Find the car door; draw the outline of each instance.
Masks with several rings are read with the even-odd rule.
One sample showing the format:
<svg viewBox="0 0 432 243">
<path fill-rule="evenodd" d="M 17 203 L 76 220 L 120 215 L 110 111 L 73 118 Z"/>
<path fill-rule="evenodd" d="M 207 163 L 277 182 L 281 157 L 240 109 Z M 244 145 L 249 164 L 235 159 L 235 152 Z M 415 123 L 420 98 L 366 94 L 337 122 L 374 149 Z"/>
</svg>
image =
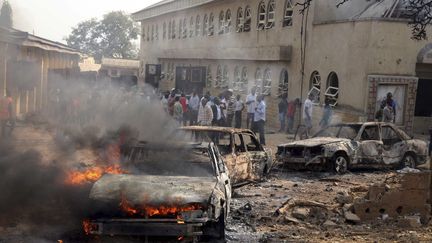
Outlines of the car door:
<svg viewBox="0 0 432 243">
<path fill-rule="evenodd" d="M 381 133 L 383 145 L 383 159 L 384 163 L 388 165 L 393 164 L 400 163 L 401 160 L 405 153 L 406 144 L 405 140 L 401 138 L 399 134 L 395 131 L 393 127 L 389 125 L 382 125 L 381 128 Z"/>
<path fill-rule="evenodd" d="M 234 165 L 234 174 L 230 177 L 234 177 L 235 183 L 232 184 L 235 184 L 247 181 L 251 179 L 250 174 L 250 163 L 249 158 L 246 147 L 246 145 L 243 141 L 242 136 L 243 135 L 235 133 L 237 134 L 233 134 L 233 139 L 234 149 L 233 156 L 235 164 Z"/>
<path fill-rule="evenodd" d="M 380 128 L 378 124 L 374 125 L 367 125 L 360 131 L 359 146 L 360 151 L 359 151 L 361 159 L 361 164 L 376 164 L 382 162 L 383 152 L 383 143 L 380 137 Z"/>
<path fill-rule="evenodd" d="M 253 134 L 249 133 L 243 133 L 242 136 L 244 143 L 246 146 L 248 156 L 250 163 L 250 171 L 251 175 L 250 175 L 253 179 L 257 179 L 261 177 L 263 173 L 265 167 L 269 158 L 267 153 L 260 144 L 257 139 Z"/>
<path fill-rule="evenodd" d="M 217 146 L 210 144 L 209 146 L 209 150 L 211 154 L 211 156 L 218 180 L 221 185 L 224 189 L 225 193 L 225 197 L 226 203 L 225 208 L 225 212 L 228 212 L 224 215 L 227 216 L 229 213 L 230 209 L 230 205 L 232 193 L 232 187 L 230 179 L 228 173 L 226 165 L 219 151 Z"/>
</svg>

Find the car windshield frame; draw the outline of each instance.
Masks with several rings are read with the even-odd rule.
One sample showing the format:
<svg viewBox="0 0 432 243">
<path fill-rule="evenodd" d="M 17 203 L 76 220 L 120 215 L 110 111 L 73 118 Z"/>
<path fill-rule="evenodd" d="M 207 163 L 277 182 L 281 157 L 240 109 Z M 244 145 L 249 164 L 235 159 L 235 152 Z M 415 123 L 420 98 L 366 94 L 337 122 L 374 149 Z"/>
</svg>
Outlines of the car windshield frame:
<svg viewBox="0 0 432 243">
<path fill-rule="evenodd" d="M 323 129 L 316 133 L 313 137 L 316 138 L 322 137 L 325 138 L 325 137 L 329 138 L 340 138 L 349 139 L 353 140 L 357 138 L 359 133 L 361 130 L 363 125 L 359 124 L 339 124 L 335 125 L 331 125 Z M 341 137 L 341 132 L 343 128 L 348 128 L 352 129 L 355 133 L 355 136 L 350 137 L 346 136 Z M 330 129 L 336 129 L 336 133 L 337 134 L 324 136 L 323 134 Z"/>
</svg>

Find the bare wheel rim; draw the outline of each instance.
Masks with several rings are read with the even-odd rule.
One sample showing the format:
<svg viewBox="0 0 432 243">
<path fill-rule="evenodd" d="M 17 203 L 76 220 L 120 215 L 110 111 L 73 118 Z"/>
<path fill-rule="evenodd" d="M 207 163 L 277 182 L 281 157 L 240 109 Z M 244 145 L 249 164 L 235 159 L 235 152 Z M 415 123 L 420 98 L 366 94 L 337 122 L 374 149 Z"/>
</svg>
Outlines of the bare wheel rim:
<svg viewBox="0 0 432 243">
<path fill-rule="evenodd" d="M 347 162 L 346 158 L 342 156 L 338 156 L 335 161 L 335 168 L 336 172 L 341 173 L 342 173 L 346 172 L 347 168 Z"/>
<path fill-rule="evenodd" d="M 415 162 L 414 158 L 410 155 L 406 155 L 408 156 L 405 156 L 404 163 L 404 167 L 414 168 L 415 166 Z"/>
</svg>

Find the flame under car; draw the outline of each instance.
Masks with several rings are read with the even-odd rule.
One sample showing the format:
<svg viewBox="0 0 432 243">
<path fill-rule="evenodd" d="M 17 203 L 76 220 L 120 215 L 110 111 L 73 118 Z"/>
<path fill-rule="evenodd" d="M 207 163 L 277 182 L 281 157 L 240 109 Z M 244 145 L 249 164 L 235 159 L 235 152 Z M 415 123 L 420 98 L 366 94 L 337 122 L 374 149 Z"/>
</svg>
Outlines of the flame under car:
<svg viewBox="0 0 432 243">
<path fill-rule="evenodd" d="M 93 202 L 94 210 L 83 223 L 85 233 L 91 235 L 120 236 L 155 236 L 174 237 L 174 239 L 196 237 L 224 238 L 225 220 L 228 213 L 231 194 L 231 187 L 224 163 L 218 151 L 217 147 L 212 144 L 205 148 L 186 145 L 153 145 L 145 143 L 139 143 L 131 149 L 126 162 L 129 174 L 106 174 L 94 184 L 90 193 L 90 198 Z"/>
</svg>

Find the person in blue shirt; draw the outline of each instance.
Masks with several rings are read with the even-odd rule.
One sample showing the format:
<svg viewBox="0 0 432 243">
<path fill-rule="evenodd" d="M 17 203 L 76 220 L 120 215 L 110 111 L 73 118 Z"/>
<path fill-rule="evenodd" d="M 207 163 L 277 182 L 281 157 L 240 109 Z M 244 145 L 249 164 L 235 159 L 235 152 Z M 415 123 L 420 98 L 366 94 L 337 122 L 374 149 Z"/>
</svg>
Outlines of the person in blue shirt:
<svg viewBox="0 0 432 243">
<path fill-rule="evenodd" d="M 257 104 L 255 108 L 254 119 L 254 131 L 258 133 L 259 133 L 260 144 L 264 145 L 266 144 L 265 139 L 265 131 L 266 111 L 266 105 L 264 101 L 264 96 L 260 95 L 257 98 Z"/>
</svg>

